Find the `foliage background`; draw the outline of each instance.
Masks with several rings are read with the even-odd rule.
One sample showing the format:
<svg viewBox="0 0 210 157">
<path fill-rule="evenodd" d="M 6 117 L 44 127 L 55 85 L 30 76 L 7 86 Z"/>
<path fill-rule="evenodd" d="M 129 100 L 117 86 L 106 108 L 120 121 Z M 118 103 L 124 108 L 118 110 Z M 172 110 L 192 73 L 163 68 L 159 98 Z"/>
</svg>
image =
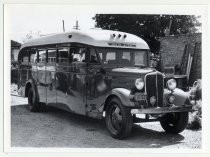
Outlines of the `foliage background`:
<svg viewBox="0 0 210 157">
<path fill-rule="evenodd" d="M 158 53 L 160 45 L 160 44 L 157 40 L 158 37 L 162 37 L 166 35 L 177 35 L 181 34 L 194 33 L 198 31 L 201 24 L 198 19 L 201 16 L 189 15 L 162 15 L 130 14 L 97 14 L 92 18 L 96 21 L 95 27 L 101 28 L 104 29 L 120 31 L 126 32 L 137 35 L 138 36 L 144 39 L 149 45 L 152 53 Z"/>
</svg>

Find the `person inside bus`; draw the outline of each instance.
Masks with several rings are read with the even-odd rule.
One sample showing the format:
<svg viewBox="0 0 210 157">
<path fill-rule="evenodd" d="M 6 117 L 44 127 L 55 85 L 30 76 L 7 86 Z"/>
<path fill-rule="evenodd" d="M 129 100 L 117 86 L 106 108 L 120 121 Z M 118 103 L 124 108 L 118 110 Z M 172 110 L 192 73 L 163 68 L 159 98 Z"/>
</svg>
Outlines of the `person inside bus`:
<svg viewBox="0 0 210 157">
<path fill-rule="evenodd" d="M 90 51 L 90 63 L 98 63 L 96 53 L 94 51 Z"/>
</svg>

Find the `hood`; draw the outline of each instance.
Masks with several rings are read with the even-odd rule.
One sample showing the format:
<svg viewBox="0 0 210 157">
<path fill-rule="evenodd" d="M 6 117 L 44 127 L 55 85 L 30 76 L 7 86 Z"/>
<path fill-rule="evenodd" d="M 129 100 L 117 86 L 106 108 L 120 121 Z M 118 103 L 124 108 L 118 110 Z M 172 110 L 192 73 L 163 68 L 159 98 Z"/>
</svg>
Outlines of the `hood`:
<svg viewBox="0 0 210 157">
<path fill-rule="evenodd" d="M 126 67 L 124 68 L 115 68 L 111 70 L 110 75 L 112 79 L 112 88 L 120 88 L 118 87 L 124 88 L 128 88 L 128 89 L 133 87 L 134 85 L 135 80 L 138 78 L 144 78 L 144 76 L 148 73 L 156 71 L 156 70 L 150 68 L 146 68 L 142 69 L 136 67 L 134 68 Z"/>
</svg>

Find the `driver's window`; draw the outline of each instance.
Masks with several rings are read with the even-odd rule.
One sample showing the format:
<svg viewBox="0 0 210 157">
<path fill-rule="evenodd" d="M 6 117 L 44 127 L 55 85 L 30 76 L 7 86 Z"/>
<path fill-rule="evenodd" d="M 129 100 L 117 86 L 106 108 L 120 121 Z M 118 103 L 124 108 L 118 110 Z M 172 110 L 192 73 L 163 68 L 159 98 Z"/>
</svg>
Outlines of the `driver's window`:
<svg viewBox="0 0 210 157">
<path fill-rule="evenodd" d="M 92 48 L 88 51 L 90 52 L 89 55 L 90 56 L 89 59 L 89 63 L 95 64 L 100 63 L 99 59 L 95 50 L 96 49 L 92 49 Z"/>
</svg>

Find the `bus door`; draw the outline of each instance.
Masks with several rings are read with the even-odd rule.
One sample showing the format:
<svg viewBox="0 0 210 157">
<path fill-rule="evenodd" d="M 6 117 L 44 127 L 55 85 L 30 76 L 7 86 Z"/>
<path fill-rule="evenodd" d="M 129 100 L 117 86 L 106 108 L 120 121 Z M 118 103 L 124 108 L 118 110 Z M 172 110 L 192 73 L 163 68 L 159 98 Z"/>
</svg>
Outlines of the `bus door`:
<svg viewBox="0 0 210 157">
<path fill-rule="evenodd" d="M 46 50 L 44 49 L 38 49 L 37 52 L 37 56 L 36 60 L 37 64 L 37 87 L 39 95 L 39 101 L 42 102 L 46 103 L 47 96 L 46 85 L 47 87 L 46 80 L 46 76 L 45 72 L 46 68 Z"/>
<path fill-rule="evenodd" d="M 68 71 L 68 84 L 66 93 L 67 97 L 68 105 L 71 111 L 82 115 L 85 115 L 86 112 L 85 107 L 87 102 L 86 95 L 86 87 L 87 81 L 86 83 L 87 73 L 86 53 L 86 48 L 83 47 L 78 45 L 79 46 L 75 45 L 70 47 L 70 63 L 71 61 Z"/>
<path fill-rule="evenodd" d="M 106 94 L 108 88 L 107 83 L 105 79 L 106 77 L 105 75 L 106 73 L 102 66 L 99 55 L 98 54 L 95 50 L 94 48 L 90 48 L 89 50 L 88 61 L 89 59 L 88 68 L 88 78 L 87 95 L 87 99 L 86 114 L 91 117 L 100 118 L 102 117 L 102 111 L 100 111 L 100 108 L 104 101 L 105 100 Z"/>
<path fill-rule="evenodd" d="M 30 59 L 29 63 L 30 69 L 29 78 L 33 79 L 36 83 L 37 81 L 37 52 L 35 48 L 32 48 L 29 50 L 30 54 Z"/>
<path fill-rule="evenodd" d="M 56 76 L 55 78 L 56 70 L 56 55 L 57 49 L 55 48 L 48 48 L 46 55 L 47 56 L 46 59 L 46 83 L 47 87 L 46 85 L 47 95 L 47 104 L 56 105 L 57 101 L 56 84 Z"/>
<path fill-rule="evenodd" d="M 62 109 L 71 111 L 68 102 L 68 93 L 69 81 L 68 83 L 69 67 L 70 62 L 69 59 L 69 49 L 68 47 L 64 48 L 66 47 L 62 48 L 58 48 L 57 53 L 56 73 L 55 75 L 56 83 L 57 101 L 57 107 L 61 108 Z"/>
</svg>

